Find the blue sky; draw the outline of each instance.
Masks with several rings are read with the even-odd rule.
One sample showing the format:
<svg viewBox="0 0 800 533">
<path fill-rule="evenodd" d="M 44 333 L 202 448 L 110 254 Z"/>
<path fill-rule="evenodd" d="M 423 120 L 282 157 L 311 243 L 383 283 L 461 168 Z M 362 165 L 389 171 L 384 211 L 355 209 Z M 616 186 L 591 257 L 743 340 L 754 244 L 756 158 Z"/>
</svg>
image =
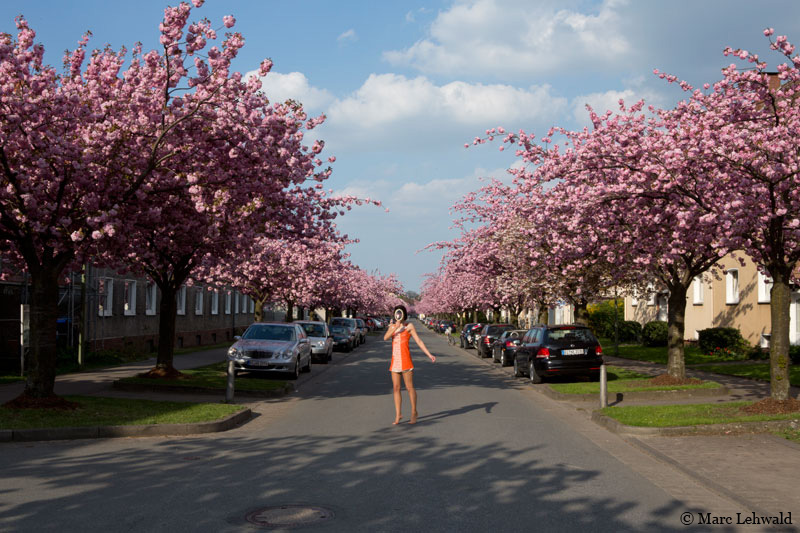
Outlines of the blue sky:
<svg viewBox="0 0 800 533">
<path fill-rule="evenodd" d="M 265 56 L 275 61 L 273 71 L 265 80 L 265 92 L 274 100 L 293 98 L 304 103 L 311 113 L 325 112 L 329 119 L 315 134 L 326 141 L 325 154 L 338 157 L 330 183 L 333 190 L 381 199 L 391 212 L 365 206 L 340 219 L 339 227 L 362 242 L 351 247 L 352 259 L 365 269 L 397 273 L 407 290 L 418 290 L 424 274 L 436 270 L 440 254 L 418 251 L 432 241 L 453 239 L 449 207 L 464 194 L 481 186 L 481 177 L 501 176 L 514 161 L 513 154 L 490 145 L 466 149 L 462 146 L 491 126 L 542 133 L 554 124 L 574 129 L 586 125 L 585 103 L 601 111 L 614 106 L 620 97 L 632 102 L 642 97 L 655 105 L 671 106 L 682 94 L 652 74 L 654 68 L 681 76 L 696 85 L 717 80 L 722 67 L 733 61 L 720 53 L 727 44 L 757 52 L 773 66 L 779 57 L 770 51 L 761 31 L 768 26 L 800 43 L 800 3 L 791 1 L 754 2 L 743 0 L 627 0 L 585 1 L 556 0 L 358 1 L 261 1 L 207 0 L 191 19 L 207 17 L 221 28 L 223 15 L 232 14 L 247 42 L 234 66 L 243 73 L 254 71 Z M 132 45 L 140 40 L 148 50 L 158 43 L 158 25 L 168 2 L 145 0 L 133 2 L 31 0 L 4 0 L 0 4 L 0 31 L 14 32 L 14 16 L 24 14 L 46 48 L 47 62 L 60 66 L 63 50 L 74 47 L 85 30 L 92 30 L 91 47 Z"/>
</svg>

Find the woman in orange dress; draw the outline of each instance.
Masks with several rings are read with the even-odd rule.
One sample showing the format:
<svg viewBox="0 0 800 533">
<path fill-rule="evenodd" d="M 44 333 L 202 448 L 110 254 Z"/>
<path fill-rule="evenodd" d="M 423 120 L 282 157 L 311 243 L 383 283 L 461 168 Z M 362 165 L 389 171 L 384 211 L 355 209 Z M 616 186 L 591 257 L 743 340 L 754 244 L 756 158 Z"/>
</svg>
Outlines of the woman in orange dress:
<svg viewBox="0 0 800 533">
<path fill-rule="evenodd" d="M 392 357 L 390 365 L 390 373 L 393 384 L 393 394 L 396 412 L 395 425 L 399 423 L 402 418 L 401 411 L 402 398 L 401 393 L 401 376 L 409 395 L 412 412 L 409 424 L 416 424 L 418 415 L 417 408 L 417 397 L 413 382 L 413 365 L 410 354 L 409 345 L 409 340 L 412 336 L 420 349 L 435 363 L 436 358 L 431 354 L 419 337 L 413 324 L 407 322 L 407 312 L 405 307 L 401 305 L 396 307 L 394 311 L 394 323 L 390 325 L 384 336 L 384 340 L 392 339 Z"/>
</svg>

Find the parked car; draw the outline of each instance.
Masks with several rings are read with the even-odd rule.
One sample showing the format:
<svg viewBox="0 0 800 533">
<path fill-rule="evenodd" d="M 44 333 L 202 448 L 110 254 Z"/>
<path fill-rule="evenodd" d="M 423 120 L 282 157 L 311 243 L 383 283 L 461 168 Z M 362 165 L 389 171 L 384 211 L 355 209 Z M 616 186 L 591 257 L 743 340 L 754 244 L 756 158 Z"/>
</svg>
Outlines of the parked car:
<svg viewBox="0 0 800 533">
<path fill-rule="evenodd" d="M 501 366 L 510 366 L 513 362 L 517 348 L 521 345 L 521 341 L 527 330 L 521 329 L 505 330 L 493 344 L 492 349 L 492 355 L 494 362 L 500 362 Z"/>
<path fill-rule="evenodd" d="M 514 326 L 510 324 L 486 324 L 475 337 L 475 346 L 479 357 L 483 358 L 492 356 L 492 347 L 495 340 L 505 331 L 514 329 Z"/>
<path fill-rule="evenodd" d="M 356 344 L 356 337 L 354 332 L 346 326 L 342 325 L 331 325 L 330 329 L 332 336 L 334 349 L 350 352 Z"/>
<path fill-rule="evenodd" d="M 350 328 L 355 338 L 355 342 L 354 346 L 360 345 L 363 341 L 362 339 L 364 338 L 363 333 L 360 329 L 356 320 L 352 318 L 338 317 L 332 317 L 330 323 L 331 326 L 336 325 L 341 325 Z"/>
<path fill-rule="evenodd" d="M 228 349 L 228 358 L 234 361 L 234 372 L 243 371 L 263 371 L 288 373 L 292 379 L 297 379 L 301 370 L 311 372 L 311 345 L 304 330 L 299 324 L 275 323 L 270 322 L 262 323 L 252 323 L 241 336 L 235 336 L 236 342 Z"/>
<path fill-rule="evenodd" d="M 438 323 L 436 331 L 443 334 L 447 329 L 449 327 L 455 329 L 455 324 L 451 321 L 447 320 L 443 320 Z"/>
<path fill-rule="evenodd" d="M 312 351 L 312 359 L 322 363 L 327 363 L 332 359 L 333 345 L 333 338 L 326 323 L 319 321 L 296 321 L 294 322 L 300 324 L 308 337 Z"/>
<path fill-rule="evenodd" d="M 365 343 L 369 330 L 369 329 L 363 319 L 359 318 L 355 318 L 355 320 L 361 333 L 361 343 Z"/>
<path fill-rule="evenodd" d="M 461 337 L 461 347 L 466 349 L 473 348 L 473 342 L 474 334 L 482 328 L 483 324 L 479 323 L 472 323 L 464 326 L 462 330 Z"/>
<path fill-rule="evenodd" d="M 519 377 L 526 373 L 532 383 L 540 383 L 545 379 L 552 376 L 573 375 L 587 375 L 594 380 L 598 380 L 602 363 L 602 347 L 589 328 L 581 325 L 559 325 L 557 326 L 536 326 L 526 332 L 514 358 L 514 376 Z"/>
</svg>

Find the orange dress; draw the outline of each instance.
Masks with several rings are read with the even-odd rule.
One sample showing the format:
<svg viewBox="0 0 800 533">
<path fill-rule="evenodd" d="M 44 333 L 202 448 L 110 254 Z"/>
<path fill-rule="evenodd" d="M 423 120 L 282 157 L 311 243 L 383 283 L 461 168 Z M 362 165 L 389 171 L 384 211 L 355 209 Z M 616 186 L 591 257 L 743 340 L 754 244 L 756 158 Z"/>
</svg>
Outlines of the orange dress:
<svg viewBox="0 0 800 533">
<path fill-rule="evenodd" d="M 392 357 L 390 367 L 390 372 L 405 372 L 414 369 L 410 354 L 409 347 L 409 342 L 411 335 L 410 330 L 406 329 L 392 337 Z"/>
</svg>

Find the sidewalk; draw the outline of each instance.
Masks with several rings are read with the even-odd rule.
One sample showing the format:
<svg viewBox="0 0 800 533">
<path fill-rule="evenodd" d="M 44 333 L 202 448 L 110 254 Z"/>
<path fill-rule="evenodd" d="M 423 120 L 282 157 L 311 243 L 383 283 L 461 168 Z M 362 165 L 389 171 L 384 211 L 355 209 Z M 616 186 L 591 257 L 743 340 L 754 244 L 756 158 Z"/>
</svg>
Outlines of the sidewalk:
<svg viewBox="0 0 800 533">
<path fill-rule="evenodd" d="M 753 512 L 768 514 L 792 512 L 800 519 L 800 491 L 797 484 L 800 479 L 800 445 L 771 434 L 669 437 L 662 436 L 624 437 L 626 441 L 658 460 L 684 473 L 710 489 L 742 505 L 742 514 Z M 710 398 L 699 398 L 668 403 L 711 403 L 743 400 L 754 401 L 769 397 L 770 393 L 769 383 L 739 377 L 708 373 L 687 368 L 687 376 L 716 381 L 728 387 L 729 395 Z M 656 375 L 666 372 L 666 365 L 613 357 L 604 354 L 605 363 L 647 374 Z M 795 398 L 800 392 L 799 387 L 791 387 L 790 395 Z M 664 402 L 629 402 L 623 404 L 655 404 Z"/>
<path fill-rule="evenodd" d="M 142 361 L 105 369 L 60 375 L 56 377 L 54 392 L 59 395 L 90 395 L 126 398 L 198 402 L 215 401 L 215 396 L 208 395 L 163 393 L 130 393 L 113 389 L 112 385 L 113 381 L 145 372 L 155 366 L 156 357 Z M 182 354 L 174 356 L 174 366 L 179 370 L 194 368 L 219 362 L 224 360 L 226 355 L 226 348 L 215 349 Z M 24 389 L 24 381 L 0 386 L 0 404 L 10 401 L 20 395 Z"/>
</svg>

